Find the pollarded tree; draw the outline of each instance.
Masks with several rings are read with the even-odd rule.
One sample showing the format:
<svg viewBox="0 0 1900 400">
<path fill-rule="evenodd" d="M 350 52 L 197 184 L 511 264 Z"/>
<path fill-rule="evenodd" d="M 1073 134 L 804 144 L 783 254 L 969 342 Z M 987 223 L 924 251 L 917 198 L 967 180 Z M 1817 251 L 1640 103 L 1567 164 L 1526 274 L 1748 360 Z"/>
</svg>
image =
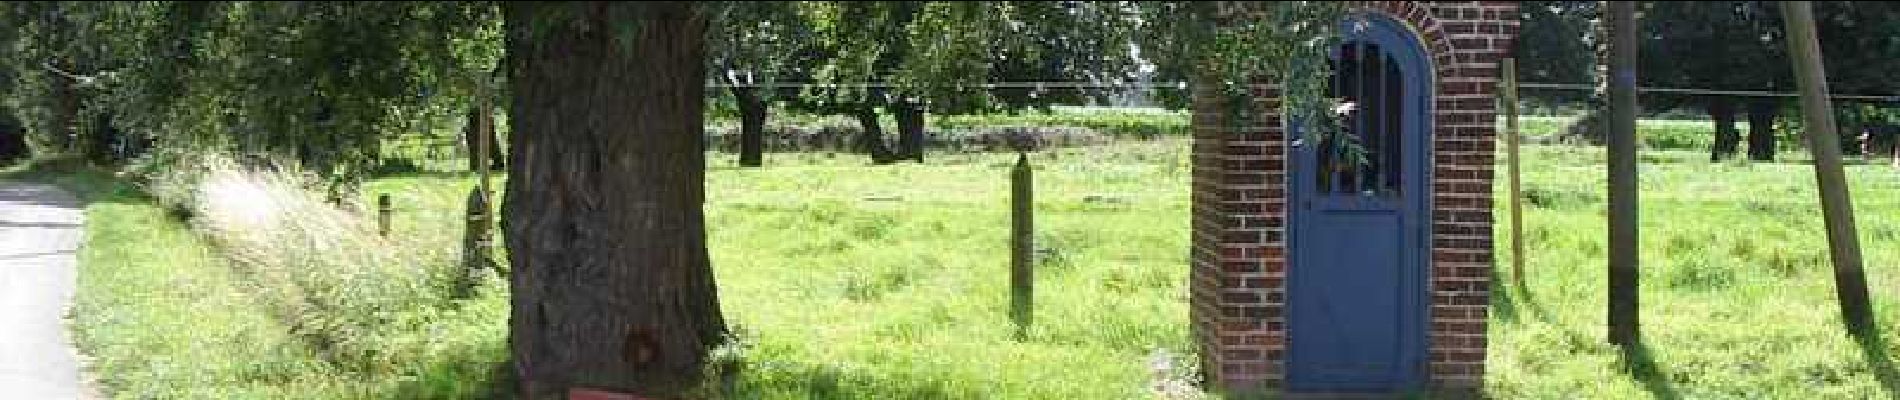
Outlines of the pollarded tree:
<svg viewBox="0 0 1900 400">
<path fill-rule="evenodd" d="M 1640 77 L 1645 85 L 1730 90 L 1787 90 L 1792 87 L 1792 75 L 1785 63 L 1762 63 L 1761 60 L 1784 59 L 1786 45 L 1782 44 L 1779 12 L 1771 2 L 1751 1 L 1718 1 L 1714 2 L 1653 2 L 1643 15 L 1644 45 Z M 1741 137 L 1734 126 L 1736 111 L 1744 111 L 1749 125 L 1748 141 L 1749 157 L 1755 160 L 1772 160 L 1775 152 L 1774 123 L 1783 104 L 1781 99 L 1769 97 L 1739 98 L 1731 96 L 1711 96 L 1683 97 L 1652 94 L 1644 97 L 1647 108 L 1658 109 L 1682 102 L 1701 105 L 1711 117 L 1716 135 L 1711 152 L 1712 162 L 1735 154 Z M 1745 105 L 1745 110 L 1738 110 L 1738 105 Z"/>
<path fill-rule="evenodd" d="M 884 87 L 846 87 L 809 89 L 801 106 L 814 110 L 848 114 L 859 120 L 864 133 L 858 140 L 878 164 L 904 159 L 922 161 L 926 137 L 924 130 L 926 112 L 961 113 L 1045 107 L 1058 101 L 1078 99 L 1087 93 L 1074 91 L 992 90 L 983 87 L 990 82 L 1059 81 L 1108 81 L 1130 75 L 1136 6 L 1128 2 L 1049 1 L 1045 2 L 806 2 L 803 11 L 817 29 L 813 75 L 819 82 L 844 84 L 873 83 Z M 875 108 L 882 104 L 897 123 L 898 141 L 895 150 L 885 150 Z"/>
<path fill-rule="evenodd" d="M 739 164 L 744 167 L 757 167 L 763 164 L 764 128 L 772 100 L 781 96 L 773 85 L 788 77 L 809 76 L 797 70 L 799 57 L 808 55 L 814 34 L 807 20 L 800 15 L 797 3 L 777 1 L 739 2 L 723 7 L 721 14 L 712 19 L 713 25 L 708 32 L 709 69 L 715 82 L 728 84 L 741 119 Z"/>
</svg>

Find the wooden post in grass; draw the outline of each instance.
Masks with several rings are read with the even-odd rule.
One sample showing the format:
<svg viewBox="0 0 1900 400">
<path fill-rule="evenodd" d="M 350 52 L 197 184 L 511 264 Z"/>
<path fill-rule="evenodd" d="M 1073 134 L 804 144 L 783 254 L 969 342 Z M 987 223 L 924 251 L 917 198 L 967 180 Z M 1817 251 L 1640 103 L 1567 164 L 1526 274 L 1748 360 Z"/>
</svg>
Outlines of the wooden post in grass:
<svg viewBox="0 0 1900 400">
<path fill-rule="evenodd" d="M 489 80 L 484 78 L 478 86 L 477 104 L 479 108 L 476 128 L 473 132 L 478 135 L 475 155 L 479 180 L 477 186 L 484 205 L 491 198 L 489 170 L 492 164 L 492 148 L 496 145 L 489 142 L 494 136 L 492 101 L 489 92 Z M 489 214 L 489 210 L 483 209 L 480 213 L 485 217 Z M 486 232 L 486 225 L 482 231 Z"/>
<path fill-rule="evenodd" d="M 1504 58 L 1502 62 L 1503 85 L 1502 92 L 1504 111 L 1506 115 L 1506 128 L 1508 155 L 1508 176 L 1510 216 L 1511 220 L 1510 231 L 1512 247 L 1512 279 L 1515 287 L 1524 287 L 1524 254 L 1521 194 L 1521 160 L 1520 145 L 1521 139 L 1518 121 L 1518 112 L 1517 79 L 1514 58 Z"/>
<path fill-rule="evenodd" d="M 490 257 L 491 237 L 490 230 L 493 225 L 490 185 L 490 171 L 493 155 L 493 114 L 491 98 L 489 94 L 489 81 L 485 76 L 476 82 L 475 116 L 472 129 L 464 130 L 474 136 L 475 147 L 471 153 L 478 180 L 466 203 L 462 267 L 454 282 L 453 295 L 458 298 L 465 298 L 473 295 L 473 289 L 479 282 L 478 277 L 482 270 L 491 269 L 500 270 Z"/>
<path fill-rule="evenodd" d="M 1026 337 L 1032 321 L 1033 293 L 1033 194 L 1032 173 L 1026 153 L 1019 152 L 1019 157 L 1011 173 L 1012 201 L 1011 264 L 1011 296 L 1010 317 L 1016 324 L 1018 337 Z"/>
<path fill-rule="evenodd" d="M 389 235 L 393 210 L 390 196 L 387 193 L 379 194 L 377 202 L 378 206 L 378 229 L 379 235 L 386 237 Z"/>
<path fill-rule="evenodd" d="M 1806 134 L 1812 154 L 1834 272 L 1835 282 L 1843 319 L 1851 333 L 1859 335 L 1869 332 L 1873 323 L 1850 196 L 1845 180 L 1836 128 L 1830 100 L 1827 96 L 1827 83 L 1814 25 L 1810 1 L 1783 1 L 1781 9 L 1787 33 L 1789 49 L 1800 94 Z"/>
<path fill-rule="evenodd" d="M 1636 3 L 1629 1 L 1609 1 L 1610 14 L 1609 104 L 1607 140 L 1608 148 L 1608 218 L 1608 342 L 1626 347 L 1640 344 L 1638 262 L 1638 180 L 1635 120 L 1637 109 L 1636 67 L 1637 57 L 1637 30 L 1635 18 Z"/>
</svg>

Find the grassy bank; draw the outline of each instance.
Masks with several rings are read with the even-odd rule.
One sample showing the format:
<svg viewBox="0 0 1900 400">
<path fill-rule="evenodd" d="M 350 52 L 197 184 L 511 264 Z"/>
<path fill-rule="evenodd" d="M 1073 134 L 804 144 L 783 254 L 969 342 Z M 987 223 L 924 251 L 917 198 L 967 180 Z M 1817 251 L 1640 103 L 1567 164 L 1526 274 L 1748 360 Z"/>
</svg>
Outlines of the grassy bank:
<svg viewBox="0 0 1900 400">
<path fill-rule="evenodd" d="M 499 360 L 480 358 L 499 354 L 492 351 L 468 352 L 467 342 L 494 343 L 502 322 L 497 317 L 501 309 L 474 307 L 404 320 L 410 324 L 383 329 L 385 335 L 360 338 L 362 345 L 405 356 L 375 359 L 341 357 L 308 336 L 298 324 L 320 315 L 287 315 L 275 305 L 283 303 L 252 271 L 231 261 L 224 250 L 138 189 L 99 170 L 65 164 L 9 171 L 0 178 L 53 182 L 85 199 L 86 230 L 79 258 L 79 276 L 72 323 L 76 344 L 91 360 L 89 366 L 104 394 L 114 398 L 219 399 L 464 398 L 486 395 L 493 384 L 488 370 Z M 498 320 L 491 325 L 468 323 L 471 319 Z"/>
</svg>

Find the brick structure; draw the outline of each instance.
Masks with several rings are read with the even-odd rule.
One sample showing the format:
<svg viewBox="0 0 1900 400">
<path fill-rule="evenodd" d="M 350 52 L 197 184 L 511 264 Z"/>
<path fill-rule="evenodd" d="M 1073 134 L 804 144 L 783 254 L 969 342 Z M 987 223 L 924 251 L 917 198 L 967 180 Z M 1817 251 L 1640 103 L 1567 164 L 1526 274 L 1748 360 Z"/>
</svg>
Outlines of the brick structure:
<svg viewBox="0 0 1900 400">
<path fill-rule="evenodd" d="M 1353 3 L 1354 12 L 1380 14 L 1404 23 L 1429 57 L 1432 76 L 1426 156 L 1429 163 L 1429 255 L 1425 261 L 1426 303 L 1423 381 L 1434 390 L 1465 391 L 1481 388 L 1484 370 L 1486 321 L 1492 261 L 1492 189 L 1495 129 L 1494 93 L 1501 59 L 1508 56 L 1517 31 L 1517 2 L 1435 2 L 1385 1 Z M 1232 127 L 1217 95 L 1204 89 L 1195 92 L 1192 195 L 1191 310 L 1194 332 L 1202 347 L 1203 370 L 1210 386 L 1230 391 L 1275 391 L 1284 384 L 1290 345 L 1287 313 L 1289 260 L 1289 148 L 1287 123 L 1274 89 L 1256 89 L 1256 126 Z"/>
</svg>

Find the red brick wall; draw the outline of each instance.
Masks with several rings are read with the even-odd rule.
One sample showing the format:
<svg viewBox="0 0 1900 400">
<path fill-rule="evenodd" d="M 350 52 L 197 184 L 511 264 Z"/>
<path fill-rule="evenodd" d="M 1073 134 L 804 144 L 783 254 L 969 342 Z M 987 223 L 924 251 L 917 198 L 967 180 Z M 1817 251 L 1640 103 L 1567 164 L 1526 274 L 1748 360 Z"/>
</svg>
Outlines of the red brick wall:
<svg viewBox="0 0 1900 400">
<path fill-rule="evenodd" d="M 1286 144 L 1277 92 L 1268 88 L 1255 89 L 1257 111 L 1245 124 L 1231 124 L 1218 95 L 1204 88 L 1195 90 L 1192 202 L 1190 311 L 1195 335 L 1202 345 L 1203 370 L 1211 385 L 1230 390 L 1272 389 L 1282 383 L 1286 343 L 1284 315 L 1286 260 L 1284 216 L 1286 163 Z M 1429 334 L 1430 380 L 1434 387 L 1457 390 L 1478 388 L 1482 384 L 1488 292 L 1492 258 L 1491 195 L 1494 135 L 1494 92 L 1500 59 L 1508 55 L 1517 30 L 1517 2 L 1381 2 L 1354 2 L 1360 12 L 1383 13 L 1407 23 L 1417 33 L 1432 59 L 1436 82 L 1431 144 L 1433 161 L 1431 296 Z"/>
</svg>

